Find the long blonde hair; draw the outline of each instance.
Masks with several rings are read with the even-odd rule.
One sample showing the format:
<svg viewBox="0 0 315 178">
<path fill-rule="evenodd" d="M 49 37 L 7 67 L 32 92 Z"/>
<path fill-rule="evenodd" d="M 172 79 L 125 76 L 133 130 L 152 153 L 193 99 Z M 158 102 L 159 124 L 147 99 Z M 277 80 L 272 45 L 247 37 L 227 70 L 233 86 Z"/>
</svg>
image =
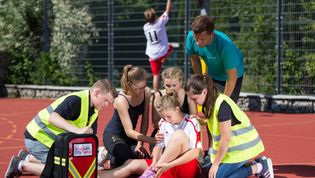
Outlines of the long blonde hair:
<svg viewBox="0 0 315 178">
<path fill-rule="evenodd" d="M 131 65 L 126 65 L 123 69 L 123 73 L 120 81 L 122 90 L 125 93 L 127 93 L 132 90 L 131 85 L 134 84 L 134 85 L 142 81 L 146 81 L 148 77 L 148 75 L 144 69 L 139 67 L 135 67 Z"/>
</svg>

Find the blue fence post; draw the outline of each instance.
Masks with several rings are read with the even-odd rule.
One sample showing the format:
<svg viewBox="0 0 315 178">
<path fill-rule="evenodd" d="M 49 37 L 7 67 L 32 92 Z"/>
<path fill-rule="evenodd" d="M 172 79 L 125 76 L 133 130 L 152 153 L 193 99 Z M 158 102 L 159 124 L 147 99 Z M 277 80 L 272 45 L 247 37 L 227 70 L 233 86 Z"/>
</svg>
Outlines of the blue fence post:
<svg viewBox="0 0 315 178">
<path fill-rule="evenodd" d="M 189 0 L 185 0 L 185 39 L 187 35 L 189 30 L 190 20 L 189 22 L 190 14 L 190 5 Z M 187 81 L 190 71 L 189 68 L 190 68 L 190 64 L 189 61 L 188 56 L 185 51 L 185 64 L 184 70 L 185 76 L 185 81 Z M 185 50 L 185 46 L 184 49 Z"/>
<path fill-rule="evenodd" d="M 278 52 L 277 55 L 277 85 L 276 92 L 277 94 L 281 94 L 282 92 L 282 55 L 282 47 L 283 49 L 282 40 L 282 29 L 283 31 L 282 22 L 283 18 L 282 9 L 282 0 L 277 0 L 277 28 L 276 26 L 277 34 L 277 43 L 276 47 Z"/>
<path fill-rule="evenodd" d="M 108 54 L 108 76 L 109 80 L 112 80 L 113 78 L 112 74 L 113 72 L 112 67 L 113 69 L 113 49 L 114 51 L 113 42 L 113 5 L 114 1 L 112 0 L 108 0 L 108 50 L 107 48 Z"/>
</svg>

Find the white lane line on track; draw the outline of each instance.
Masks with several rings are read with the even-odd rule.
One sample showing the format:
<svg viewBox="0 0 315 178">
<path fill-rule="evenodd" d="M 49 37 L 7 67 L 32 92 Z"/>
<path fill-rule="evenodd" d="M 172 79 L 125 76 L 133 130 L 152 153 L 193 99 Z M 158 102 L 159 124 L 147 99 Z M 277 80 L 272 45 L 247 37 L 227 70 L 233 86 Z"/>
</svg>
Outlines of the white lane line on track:
<svg viewBox="0 0 315 178">
<path fill-rule="evenodd" d="M 17 125 L 12 121 L 8 120 L 5 118 L 4 117 L 0 117 L 0 120 L 4 120 L 3 121 L 8 123 L 8 125 L 10 125 L 12 129 L 11 129 L 10 133 L 9 133 L 3 137 L 5 138 L 4 141 L 0 141 L 0 144 L 4 143 L 6 139 L 7 140 L 13 138 L 14 135 L 17 131 Z"/>
</svg>

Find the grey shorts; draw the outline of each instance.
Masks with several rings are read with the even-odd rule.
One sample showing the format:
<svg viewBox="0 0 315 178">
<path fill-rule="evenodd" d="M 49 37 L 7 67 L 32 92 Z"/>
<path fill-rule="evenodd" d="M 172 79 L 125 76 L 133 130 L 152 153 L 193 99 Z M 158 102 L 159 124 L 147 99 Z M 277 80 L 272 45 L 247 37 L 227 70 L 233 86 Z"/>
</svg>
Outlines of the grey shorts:
<svg viewBox="0 0 315 178">
<path fill-rule="evenodd" d="M 46 161 L 49 150 L 50 149 L 38 141 L 36 140 L 25 139 L 25 145 L 27 149 L 35 158 L 39 160 L 43 163 L 47 162 Z"/>
</svg>

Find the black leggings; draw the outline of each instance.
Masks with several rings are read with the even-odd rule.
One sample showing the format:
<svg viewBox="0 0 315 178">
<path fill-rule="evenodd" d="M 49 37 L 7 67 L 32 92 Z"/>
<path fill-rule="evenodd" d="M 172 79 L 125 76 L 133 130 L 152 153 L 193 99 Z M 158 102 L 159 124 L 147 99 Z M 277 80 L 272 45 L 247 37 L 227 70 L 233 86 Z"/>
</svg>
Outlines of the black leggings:
<svg viewBox="0 0 315 178">
<path fill-rule="evenodd" d="M 103 138 L 103 142 L 105 147 L 108 152 L 108 156 L 107 156 L 110 161 L 110 166 L 113 168 L 121 166 L 123 163 L 129 159 L 136 159 L 137 157 L 137 153 L 134 151 L 136 147 L 137 141 L 133 140 L 128 140 L 121 138 L 116 135 L 110 134 L 104 134 Z"/>
</svg>

